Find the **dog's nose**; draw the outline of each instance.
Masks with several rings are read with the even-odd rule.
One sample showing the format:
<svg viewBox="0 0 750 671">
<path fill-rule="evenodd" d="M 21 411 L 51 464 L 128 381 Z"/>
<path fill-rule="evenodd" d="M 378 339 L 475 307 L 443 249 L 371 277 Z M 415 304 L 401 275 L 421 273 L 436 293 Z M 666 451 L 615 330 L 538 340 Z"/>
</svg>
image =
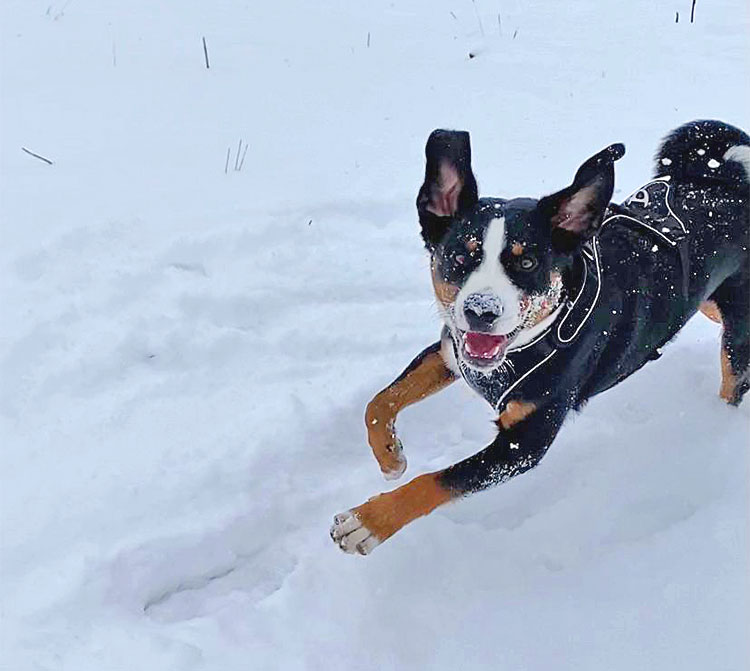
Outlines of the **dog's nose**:
<svg viewBox="0 0 750 671">
<path fill-rule="evenodd" d="M 470 329 L 474 331 L 487 332 L 491 331 L 495 323 L 502 313 L 502 304 L 499 298 L 493 294 L 477 293 L 473 293 L 468 296 L 464 303 L 464 313 Z"/>
<path fill-rule="evenodd" d="M 473 311 L 467 310 L 465 313 L 471 331 L 486 332 L 491 331 L 494 324 L 498 317 L 496 313 L 487 311 L 477 314 Z"/>
</svg>

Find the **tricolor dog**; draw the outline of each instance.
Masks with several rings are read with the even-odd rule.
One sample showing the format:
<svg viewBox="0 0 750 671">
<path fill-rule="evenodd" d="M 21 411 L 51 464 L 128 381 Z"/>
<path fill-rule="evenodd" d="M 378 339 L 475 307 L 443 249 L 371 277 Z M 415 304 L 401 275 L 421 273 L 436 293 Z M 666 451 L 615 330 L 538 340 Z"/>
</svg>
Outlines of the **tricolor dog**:
<svg viewBox="0 0 750 671">
<path fill-rule="evenodd" d="M 579 410 L 589 398 L 612 387 L 648 363 L 699 309 L 722 323 L 720 397 L 730 404 L 739 404 L 750 383 L 750 181 L 750 137 L 741 130 L 717 121 L 692 121 L 669 134 L 658 151 L 654 178 L 619 205 L 610 204 L 614 183 L 614 164 L 625 152 L 621 143 L 604 149 L 581 165 L 571 185 L 544 198 L 480 198 L 472 171 L 469 136 L 467 132 L 436 130 L 427 141 L 425 180 L 416 200 L 423 239 L 431 258 L 432 282 L 444 324 L 441 339 L 423 351 L 392 384 L 375 396 L 365 411 L 369 443 L 386 479 L 402 476 L 407 464 L 394 425 L 399 411 L 462 378 L 497 410 L 497 435 L 491 444 L 477 454 L 443 470 L 421 475 L 400 488 L 380 495 L 334 518 L 331 537 L 345 552 L 367 554 L 408 523 L 446 503 L 507 480 L 536 466 L 549 448 L 570 410 Z"/>
</svg>

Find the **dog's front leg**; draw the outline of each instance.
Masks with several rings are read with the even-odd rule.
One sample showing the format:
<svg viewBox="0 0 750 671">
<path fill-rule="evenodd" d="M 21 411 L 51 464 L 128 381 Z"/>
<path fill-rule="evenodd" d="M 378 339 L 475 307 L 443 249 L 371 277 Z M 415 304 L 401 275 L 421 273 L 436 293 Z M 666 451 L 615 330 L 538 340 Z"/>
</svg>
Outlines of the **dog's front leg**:
<svg viewBox="0 0 750 671">
<path fill-rule="evenodd" d="M 421 400 L 445 387 L 456 379 L 455 375 L 447 366 L 441 353 L 441 342 L 437 342 L 427 348 L 417 356 L 394 382 L 377 394 L 367 406 L 365 417 L 368 434 L 368 441 L 386 479 L 395 479 L 401 476 L 406 468 L 406 460 L 403 454 L 402 445 L 396 434 L 395 421 L 399 412 L 406 407 Z"/>
<path fill-rule="evenodd" d="M 499 433 L 493 442 L 482 451 L 444 470 L 420 476 L 396 490 L 378 495 L 365 503 L 335 517 L 330 536 L 345 552 L 368 554 L 377 546 L 413 520 L 429 513 L 442 504 L 507 480 L 532 468 L 541 460 L 558 431 L 567 412 L 567 404 L 559 403 L 539 408 L 532 404 L 513 400 L 498 418 Z"/>
</svg>

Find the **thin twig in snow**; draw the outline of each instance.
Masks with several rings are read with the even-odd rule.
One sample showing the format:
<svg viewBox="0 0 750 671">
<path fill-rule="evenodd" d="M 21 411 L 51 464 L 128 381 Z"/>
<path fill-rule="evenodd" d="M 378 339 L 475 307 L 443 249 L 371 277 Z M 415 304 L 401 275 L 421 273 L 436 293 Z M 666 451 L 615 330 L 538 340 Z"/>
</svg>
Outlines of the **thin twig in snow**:
<svg viewBox="0 0 750 671">
<path fill-rule="evenodd" d="M 204 53 L 206 68 L 210 69 L 209 59 L 206 41 L 205 36 L 202 36 L 202 41 Z"/>
<path fill-rule="evenodd" d="M 233 170 L 237 172 L 242 170 L 249 146 L 248 143 L 243 142 L 242 138 L 239 138 L 238 144 L 235 157 Z M 231 145 L 227 148 L 227 152 L 225 162 L 225 174 L 228 173 L 231 156 L 232 147 Z"/>
<path fill-rule="evenodd" d="M 22 151 L 48 164 L 49 165 L 53 165 L 53 162 L 45 157 L 35 153 L 31 151 L 24 147 L 21 147 Z"/>
<path fill-rule="evenodd" d="M 240 138 L 238 145 L 237 153 L 236 155 L 234 168 L 236 172 L 237 171 L 239 170 L 239 163 L 240 155 L 242 144 L 242 139 Z"/>
<path fill-rule="evenodd" d="M 692 0 L 691 13 L 691 17 L 690 19 L 691 25 L 694 21 L 695 10 L 696 4 L 696 0 Z"/>
<path fill-rule="evenodd" d="M 242 157 L 239 163 L 238 171 L 241 171 L 244 163 L 245 157 L 249 146 L 246 142 L 242 156 Z"/>
<path fill-rule="evenodd" d="M 479 13 L 475 0 L 472 0 L 472 2 L 478 22 L 481 34 L 484 38 L 485 34 L 482 22 Z"/>
<path fill-rule="evenodd" d="M 371 47 L 370 46 L 371 40 L 371 34 L 368 30 L 367 39 L 367 48 Z"/>
</svg>

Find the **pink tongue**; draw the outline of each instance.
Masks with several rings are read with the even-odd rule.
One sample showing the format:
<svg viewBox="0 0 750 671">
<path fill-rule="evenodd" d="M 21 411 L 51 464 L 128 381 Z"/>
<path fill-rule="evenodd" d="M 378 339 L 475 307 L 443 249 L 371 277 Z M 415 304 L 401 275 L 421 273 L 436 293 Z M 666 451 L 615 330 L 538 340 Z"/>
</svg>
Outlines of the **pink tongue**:
<svg viewBox="0 0 750 671">
<path fill-rule="evenodd" d="M 491 335 L 483 333 L 473 332 L 466 332 L 464 339 L 464 346 L 466 351 L 470 356 L 475 358 L 490 359 L 497 357 L 503 352 L 507 343 L 507 337 L 504 335 Z"/>
</svg>

